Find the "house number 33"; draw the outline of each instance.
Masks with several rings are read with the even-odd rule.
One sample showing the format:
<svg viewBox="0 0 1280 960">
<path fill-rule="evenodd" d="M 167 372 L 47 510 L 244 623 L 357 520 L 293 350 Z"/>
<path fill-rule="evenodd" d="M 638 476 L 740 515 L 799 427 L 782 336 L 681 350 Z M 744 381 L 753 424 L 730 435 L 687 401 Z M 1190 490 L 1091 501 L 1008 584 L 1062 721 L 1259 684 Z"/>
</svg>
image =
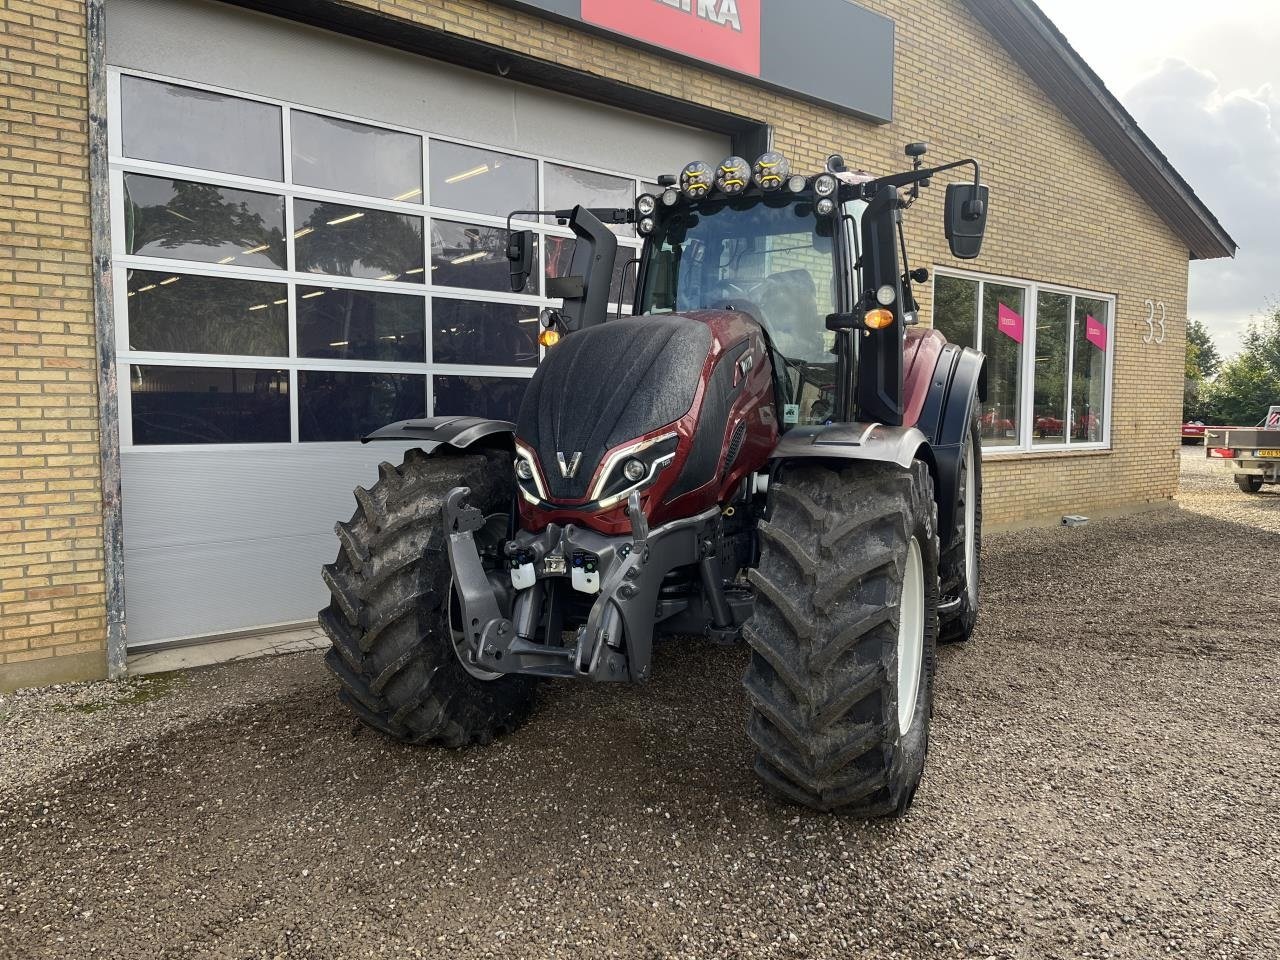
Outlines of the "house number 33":
<svg viewBox="0 0 1280 960">
<path fill-rule="evenodd" d="M 1163 301 L 1158 302 L 1148 298 L 1145 302 L 1147 314 L 1143 321 L 1148 327 L 1148 331 L 1143 337 L 1143 342 L 1149 344 L 1153 343 L 1163 345 L 1165 341 L 1167 330 L 1166 322 L 1167 318 L 1167 311 Z M 1157 325 L 1159 332 L 1157 336 Z"/>
</svg>

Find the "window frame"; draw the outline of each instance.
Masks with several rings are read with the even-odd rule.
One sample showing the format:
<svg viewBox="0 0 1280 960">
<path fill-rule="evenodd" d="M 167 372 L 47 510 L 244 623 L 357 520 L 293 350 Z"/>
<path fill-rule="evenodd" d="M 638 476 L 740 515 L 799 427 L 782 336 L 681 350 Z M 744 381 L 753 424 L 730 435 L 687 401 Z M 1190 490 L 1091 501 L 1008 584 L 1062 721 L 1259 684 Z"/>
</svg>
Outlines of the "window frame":
<svg viewBox="0 0 1280 960">
<path fill-rule="evenodd" d="M 940 276 L 972 281 L 979 285 L 974 339 L 979 351 L 983 348 L 981 313 L 987 284 L 1019 287 L 1024 290 L 1026 308 L 1023 313 L 1026 330 L 1020 352 L 1023 375 L 1018 403 L 1019 419 L 1017 445 L 984 447 L 984 459 L 1025 457 L 1029 455 L 1064 455 L 1093 453 L 1112 450 L 1113 399 L 1118 296 L 1085 288 L 976 271 L 961 270 L 934 264 L 930 281 L 930 327 L 934 325 L 937 302 L 936 279 Z M 1066 367 L 1067 390 L 1065 398 L 1068 424 L 1071 416 L 1074 385 L 1073 369 L 1075 357 L 1075 305 L 1078 297 L 1108 303 L 1108 347 L 1105 368 L 1103 433 L 1099 441 L 1072 441 L 1067 428 L 1063 440 L 1036 441 L 1034 427 L 1035 366 L 1039 297 L 1042 292 L 1069 296 L 1071 324 L 1067 347 Z"/>
<path fill-rule="evenodd" d="M 632 181 L 638 196 L 652 180 L 648 174 L 628 173 L 562 158 L 444 135 L 178 77 L 110 65 L 107 70 L 109 192 L 116 363 L 120 450 L 146 452 L 280 448 L 300 446 L 298 371 L 411 373 L 426 377 L 427 411 L 434 413 L 434 377 L 448 375 L 529 379 L 537 367 L 436 363 L 432 351 L 432 298 L 465 300 L 538 307 L 558 306 L 561 302 L 547 297 L 543 269 L 536 270 L 537 290 L 520 294 L 436 285 L 425 275 L 423 284 L 303 272 L 296 269 L 294 199 L 320 201 L 414 216 L 423 219 L 423 265 L 430 274 L 432 225 L 434 219 L 505 229 L 507 218 L 434 205 L 430 194 L 430 149 L 432 140 L 517 156 L 535 162 L 538 203 L 545 195 L 545 166 L 553 163 Z M 123 181 L 126 172 L 254 191 L 282 197 L 285 211 L 286 266 L 284 270 L 125 254 Z M 280 109 L 283 180 L 271 180 L 129 157 L 123 155 L 121 79 L 127 75 L 270 105 Z M 131 351 L 128 341 L 129 322 L 126 274 L 132 269 L 276 282 L 286 286 L 288 301 L 288 356 L 274 356 Z M 290 436 L 288 443 L 202 444 L 133 444 L 130 376 L 133 365 L 287 369 L 289 376 Z M 293 177 L 291 123 L 294 110 L 412 135 L 421 139 L 421 195 L 400 201 L 294 184 Z M 421 362 L 322 359 L 299 357 L 297 338 L 297 287 L 316 286 L 415 295 L 423 301 L 425 359 Z M 574 237 L 569 229 L 556 224 L 518 221 L 516 227 L 537 232 L 542 250 L 547 236 Z M 620 234 L 618 247 L 631 250 L 630 260 L 639 257 L 643 239 Z M 307 448 L 355 441 L 307 441 Z M 615 315 L 621 306 L 611 300 L 608 314 Z"/>
</svg>

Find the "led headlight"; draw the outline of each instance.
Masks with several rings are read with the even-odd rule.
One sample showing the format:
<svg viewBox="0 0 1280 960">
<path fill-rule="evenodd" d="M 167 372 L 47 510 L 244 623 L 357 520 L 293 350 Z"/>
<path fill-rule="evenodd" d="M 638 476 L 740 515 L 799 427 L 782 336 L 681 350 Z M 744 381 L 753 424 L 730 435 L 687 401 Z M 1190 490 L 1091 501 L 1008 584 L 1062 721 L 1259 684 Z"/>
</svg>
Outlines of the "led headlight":
<svg viewBox="0 0 1280 960">
<path fill-rule="evenodd" d="M 876 300 L 882 306 L 887 307 L 892 305 L 896 299 L 896 292 L 893 286 L 885 284 L 878 288 L 876 292 Z"/>
<path fill-rule="evenodd" d="M 767 152 L 757 159 L 753 169 L 754 183 L 764 191 L 771 191 L 779 189 L 783 186 L 790 172 L 789 162 L 782 154 L 775 152 Z"/>
<path fill-rule="evenodd" d="M 835 201 L 828 197 L 818 200 L 815 206 L 816 212 L 821 216 L 829 216 L 833 214 L 836 208 Z"/>
<path fill-rule="evenodd" d="M 637 482 L 643 479 L 648 473 L 648 466 L 642 461 L 635 458 L 631 458 L 626 461 L 623 466 L 623 473 L 627 480 L 633 482 Z"/>
<path fill-rule="evenodd" d="M 515 459 L 515 472 L 518 478 L 522 480 L 532 480 L 533 476 L 533 468 L 530 462 L 522 457 Z"/>
<path fill-rule="evenodd" d="M 668 207 L 672 207 L 679 201 L 680 193 L 675 187 L 670 187 L 663 192 L 661 199 L 664 206 Z"/>
<path fill-rule="evenodd" d="M 653 232 L 655 226 L 655 222 L 652 217 L 643 217 L 637 225 L 640 234 L 646 236 Z"/>
<path fill-rule="evenodd" d="M 823 174 L 816 178 L 813 186 L 815 194 L 820 198 L 833 197 L 838 189 L 838 182 L 835 177 L 829 174 Z"/>
<path fill-rule="evenodd" d="M 709 193 L 715 178 L 713 169 L 707 163 L 700 161 L 692 161 L 682 171 L 680 177 L 681 190 L 688 198 L 696 200 L 704 197 Z"/>
<path fill-rule="evenodd" d="M 647 194 L 643 194 L 638 197 L 636 201 L 636 208 L 637 214 L 641 217 L 648 217 L 652 215 L 656 209 L 657 201 L 654 196 Z"/>
<path fill-rule="evenodd" d="M 745 160 L 739 157 L 732 156 L 722 161 L 718 169 L 715 184 L 719 191 L 729 196 L 733 196 L 742 193 L 750 182 L 751 174 L 751 169 Z"/>
<path fill-rule="evenodd" d="M 800 174 L 794 174 L 787 181 L 787 189 L 793 193 L 798 193 L 803 191 L 807 185 L 807 181 L 806 177 Z"/>
</svg>

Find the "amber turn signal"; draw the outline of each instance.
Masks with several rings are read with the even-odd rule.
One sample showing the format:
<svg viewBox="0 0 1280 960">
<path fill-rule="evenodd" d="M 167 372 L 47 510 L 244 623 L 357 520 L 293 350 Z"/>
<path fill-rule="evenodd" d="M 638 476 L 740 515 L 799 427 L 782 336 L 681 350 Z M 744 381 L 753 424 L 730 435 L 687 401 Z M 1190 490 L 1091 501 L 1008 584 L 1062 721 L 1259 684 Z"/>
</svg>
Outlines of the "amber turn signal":
<svg viewBox="0 0 1280 960">
<path fill-rule="evenodd" d="M 866 312 L 863 319 L 863 324 L 867 329 L 880 330 L 890 327 L 894 322 L 894 313 L 888 309 L 878 308 Z"/>
<path fill-rule="evenodd" d="M 543 329 L 539 334 L 538 341 L 541 346 L 548 348 L 557 344 L 561 338 L 561 334 L 556 329 Z"/>
</svg>

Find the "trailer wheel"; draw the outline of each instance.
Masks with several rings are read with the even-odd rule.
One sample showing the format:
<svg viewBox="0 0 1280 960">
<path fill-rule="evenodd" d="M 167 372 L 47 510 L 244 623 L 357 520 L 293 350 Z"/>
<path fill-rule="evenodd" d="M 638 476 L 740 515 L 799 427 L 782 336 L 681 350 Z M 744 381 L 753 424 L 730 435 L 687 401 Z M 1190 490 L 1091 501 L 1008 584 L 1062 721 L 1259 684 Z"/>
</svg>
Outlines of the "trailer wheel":
<svg viewBox="0 0 1280 960">
<path fill-rule="evenodd" d="M 976 419 L 963 446 L 959 498 L 954 516 L 949 547 L 942 553 L 940 563 L 941 590 L 943 598 L 959 598 L 959 605 L 940 617 L 939 643 L 963 642 L 970 639 L 976 624 L 980 601 L 981 546 L 982 538 L 982 451 L 979 427 Z"/>
<path fill-rule="evenodd" d="M 752 651 L 744 682 L 751 706 L 747 732 L 756 749 L 755 772 L 767 788 L 781 798 L 819 810 L 839 810 L 866 817 L 901 815 L 910 806 L 923 773 L 931 713 L 939 586 L 936 512 L 931 477 L 924 463 L 905 471 L 893 465 L 793 466 L 770 488 L 770 517 L 760 523 L 761 562 L 749 575 L 757 594 L 756 612 L 744 629 Z"/>
<path fill-rule="evenodd" d="M 1254 494 L 1261 492 L 1263 484 L 1263 478 L 1249 475 L 1238 475 L 1234 478 L 1240 490 L 1245 493 Z"/>
<path fill-rule="evenodd" d="M 511 508 L 512 482 L 509 460 L 497 452 L 429 457 L 420 450 L 409 450 L 400 466 L 380 464 L 380 479 L 371 489 L 356 488 L 357 510 L 350 521 L 335 526 L 341 545 L 337 560 L 322 570 L 332 598 L 318 619 L 332 642 L 325 662 L 341 683 L 340 698 L 368 725 L 392 737 L 415 744 L 436 743 L 452 747 L 487 742 L 519 725 L 533 709 L 534 679 L 488 673 L 465 662 L 455 644 L 456 607 L 440 511 L 448 491 L 462 484 L 471 488 L 471 504 L 505 521 Z M 504 521 L 497 538 L 506 534 Z"/>
</svg>

